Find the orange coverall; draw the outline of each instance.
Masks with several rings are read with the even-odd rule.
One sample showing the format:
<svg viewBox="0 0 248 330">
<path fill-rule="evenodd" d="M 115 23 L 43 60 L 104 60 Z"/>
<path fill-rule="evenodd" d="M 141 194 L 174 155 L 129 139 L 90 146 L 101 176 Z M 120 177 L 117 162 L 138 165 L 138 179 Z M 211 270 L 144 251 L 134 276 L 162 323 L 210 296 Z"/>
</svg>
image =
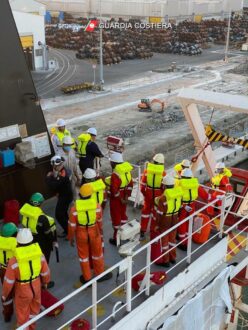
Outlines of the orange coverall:
<svg viewBox="0 0 248 330">
<path fill-rule="evenodd" d="M 5 301 L 2 301 L 3 309 L 3 314 L 4 318 L 6 321 L 10 320 L 13 314 L 13 296 L 14 290 L 11 290 L 10 294 L 7 297 Z M 6 272 L 6 268 L 1 265 L 0 266 L 0 278 L 3 285 L 5 273 Z"/>
<path fill-rule="evenodd" d="M 18 263 L 15 257 L 11 258 L 9 261 L 7 269 L 5 274 L 3 286 L 2 297 L 8 297 L 14 287 L 14 301 L 16 312 L 17 326 L 21 326 L 35 316 L 40 313 L 41 303 L 41 282 L 44 284 L 48 284 L 50 280 L 50 272 L 45 258 L 42 254 L 41 259 L 41 267 L 40 276 L 32 281 L 33 292 L 30 283 L 19 283 L 18 281 L 20 278 L 20 273 Z M 31 324 L 26 330 L 35 330 L 35 324 Z"/>
<path fill-rule="evenodd" d="M 154 200 L 155 198 L 160 196 L 163 192 L 163 191 L 161 187 L 157 189 L 157 188 L 154 189 L 148 186 L 147 185 L 147 170 L 146 168 L 142 176 L 141 183 L 141 191 L 144 197 L 144 204 L 142 209 L 141 220 L 141 230 L 142 232 L 146 232 L 149 221 L 149 219 L 152 219 L 152 217 L 154 206 Z M 162 175 L 164 177 L 166 174 L 165 170 Z"/>
<path fill-rule="evenodd" d="M 156 220 L 158 227 L 159 235 L 164 232 L 176 225 L 178 222 L 178 212 L 174 214 L 168 215 L 166 215 L 167 209 L 166 199 L 165 195 L 163 195 L 159 198 L 158 202 L 158 206 L 156 212 Z M 165 252 L 170 250 L 170 252 L 166 253 L 163 257 L 157 261 L 158 265 L 160 263 L 167 263 L 171 261 L 172 262 L 176 260 L 176 236 L 177 230 L 175 230 L 166 235 L 161 238 L 161 247 L 162 253 L 165 253 Z"/>
<path fill-rule="evenodd" d="M 197 202 L 193 201 L 190 203 L 182 203 L 182 207 L 179 213 L 179 221 L 181 221 L 192 214 L 196 211 L 195 207 Z M 179 226 L 177 231 L 178 233 L 179 240 L 181 243 L 181 245 L 185 246 L 187 245 L 188 229 L 189 225 L 189 221 L 187 221 Z M 198 192 L 198 196 L 203 199 L 203 200 L 208 201 L 208 194 L 204 188 L 200 186 L 199 185 Z M 191 207 L 192 210 L 189 212 L 184 208 L 187 206 Z"/>
<path fill-rule="evenodd" d="M 120 226 L 125 224 L 127 222 L 128 218 L 126 214 L 126 204 L 122 202 L 122 200 L 126 200 L 131 196 L 133 185 L 133 180 L 131 180 L 129 184 L 124 188 L 120 188 L 121 184 L 121 180 L 117 174 L 113 172 L 111 176 L 110 195 L 110 212 L 114 233 L 113 238 L 116 239 L 117 232 Z"/>
<path fill-rule="evenodd" d="M 223 195 L 225 193 L 231 193 L 233 190 L 233 188 L 231 184 L 228 176 L 223 176 L 223 177 L 220 182 L 219 186 L 215 187 L 218 189 L 223 191 L 223 193 L 222 193 L 218 191 L 213 191 L 212 195 L 211 193 L 211 197 L 210 201 L 216 200 L 217 196 Z M 214 208 L 214 206 L 209 206 L 207 210 L 208 214 L 212 216 L 214 215 L 215 211 L 216 210 L 217 210 L 219 214 L 220 212 L 221 211 Z M 214 204 L 218 207 L 220 207 L 222 203 L 223 202 L 219 201 Z"/>
<path fill-rule="evenodd" d="M 90 257 L 91 255 L 95 275 L 101 274 L 104 270 L 104 261 L 103 254 L 102 241 L 98 221 L 101 221 L 102 217 L 102 210 L 100 205 L 98 203 L 96 213 L 96 224 L 89 226 L 80 226 L 78 222 L 77 215 L 76 207 L 74 206 L 71 208 L 70 213 L 68 227 L 68 239 L 71 241 L 76 234 L 76 241 L 80 265 L 83 277 L 85 281 L 89 281 L 92 277 L 91 269 L 90 264 Z"/>
</svg>

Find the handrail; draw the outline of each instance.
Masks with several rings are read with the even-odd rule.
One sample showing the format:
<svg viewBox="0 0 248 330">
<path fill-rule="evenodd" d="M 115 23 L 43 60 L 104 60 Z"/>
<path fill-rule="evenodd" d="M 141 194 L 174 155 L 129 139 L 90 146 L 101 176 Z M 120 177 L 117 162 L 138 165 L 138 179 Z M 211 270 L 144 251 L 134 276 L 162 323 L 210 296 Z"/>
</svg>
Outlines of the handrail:
<svg viewBox="0 0 248 330">
<path fill-rule="evenodd" d="M 96 329 L 102 324 L 111 318 L 113 314 L 113 312 L 97 325 L 97 304 L 108 297 L 116 290 L 121 287 L 126 286 L 126 301 L 115 313 L 124 308 L 129 312 L 132 310 L 132 301 L 136 299 L 141 294 L 144 292 L 149 297 L 150 279 L 150 267 L 156 262 L 150 260 L 151 245 L 159 240 L 164 236 L 175 230 L 182 224 L 189 221 L 189 233 L 187 238 L 188 242 L 188 250 L 186 256 L 166 272 L 168 273 L 175 269 L 178 265 L 186 260 L 189 264 L 191 261 L 191 256 L 195 254 L 200 249 L 211 240 L 218 236 L 221 230 L 217 230 L 217 233 L 209 238 L 206 242 L 195 249 L 191 252 L 191 246 L 192 236 L 200 229 L 212 222 L 218 217 L 225 213 L 226 211 L 224 206 L 221 207 L 220 214 L 214 217 L 194 232 L 192 226 L 193 220 L 196 215 L 203 212 L 208 207 L 213 205 L 220 200 L 216 199 L 205 205 L 179 223 L 164 232 L 149 242 L 142 246 L 131 255 L 112 266 L 101 274 L 95 277 L 88 282 L 65 297 L 52 306 L 42 312 L 17 329 L 18 330 L 23 330 L 46 315 L 57 307 L 66 302 L 86 289 L 91 286 L 92 288 L 92 302 L 89 306 L 58 328 L 61 329 L 83 314 L 91 308 L 93 309 L 93 313 L 92 317 L 93 321 L 93 328 Z M 97 280 L 112 271 L 119 268 L 121 266 L 125 266 L 126 272 L 126 277 L 125 281 L 106 294 L 106 295 L 97 299 L 96 295 L 97 285 L 98 285 Z M 132 278 L 142 271 L 147 271 L 146 276 L 145 285 L 143 289 L 134 296 L 132 298 Z M 132 274 L 133 267 L 132 262 L 134 258 L 144 250 L 147 250 L 145 266 L 136 273 Z M 224 234 L 227 234 L 241 223 L 248 218 L 248 215 L 243 217 L 236 223 L 225 231 Z M 165 255 L 174 248 L 168 250 L 170 251 L 166 251 L 161 255 Z M 235 195 L 241 199 L 246 199 L 242 196 Z M 230 211 L 228 213 L 233 214 Z M 179 242 L 176 246 L 180 244 Z M 224 198 L 223 202 L 225 202 Z"/>
</svg>

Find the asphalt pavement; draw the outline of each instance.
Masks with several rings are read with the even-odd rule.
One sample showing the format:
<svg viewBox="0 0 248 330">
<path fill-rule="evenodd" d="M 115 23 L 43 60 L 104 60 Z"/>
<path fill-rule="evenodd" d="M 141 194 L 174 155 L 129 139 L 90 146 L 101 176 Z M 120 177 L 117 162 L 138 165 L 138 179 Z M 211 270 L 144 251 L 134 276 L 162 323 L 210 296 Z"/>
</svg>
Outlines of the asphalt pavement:
<svg viewBox="0 0 248 330">
<path fill-rule="evenodd" d="M 161 54 L 155 53 L 151 59 L 143 60 L 144 59 L 126 60 L 119 64 L 108 66 L 104 66 L 104 74 L 105 86 L 111 86 L 113 84 L 131 80 L 141 78 L 143 74 L 149 71 L 160 69 L 165 69 L 170 66 L 172 62 L 176 62 L 179 65 L 187 65 L 192 66 L 223 59 L 224 46 L 215 46 L 204 50 L 202 54 L 197 56 L 185 56 L 173 54 Z M 53 72 L 43 73 L 34 73 L 33 76 L 36 88 L 39 95 L 43 99 L 56 97 L 64 94 L 60 90 L 61 87 L 84 82 L 86 81 L 93 82 L 94 76 L 92 65 L 93 63 L 89 60 L 80 60 L 75 57 L 75 51 L 68 50 L 54 49 L 50 48 L 49 54 L 50 59 L 55 59 L 57 63 L 57 68 Z M 96 82 L 99 82 L 99 65 L 96 66 Z"/>
</svg>

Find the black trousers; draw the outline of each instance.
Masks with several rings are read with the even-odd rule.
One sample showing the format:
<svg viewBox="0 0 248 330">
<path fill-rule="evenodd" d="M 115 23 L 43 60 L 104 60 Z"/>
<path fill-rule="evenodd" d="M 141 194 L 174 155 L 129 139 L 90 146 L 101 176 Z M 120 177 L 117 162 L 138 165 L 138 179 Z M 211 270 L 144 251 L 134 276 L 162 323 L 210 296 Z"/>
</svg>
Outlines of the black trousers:
<svg viewBox="0 0 248 330">
<path fill-rule="evenodd" d="M 59 196 L 58 199 L 55 211 L 55 216 L 58 222 L 63 229 L 66 234 L 68 233 L 68 209 L 73 199 L 74 198 L 70 197 Z"/>
</svg>

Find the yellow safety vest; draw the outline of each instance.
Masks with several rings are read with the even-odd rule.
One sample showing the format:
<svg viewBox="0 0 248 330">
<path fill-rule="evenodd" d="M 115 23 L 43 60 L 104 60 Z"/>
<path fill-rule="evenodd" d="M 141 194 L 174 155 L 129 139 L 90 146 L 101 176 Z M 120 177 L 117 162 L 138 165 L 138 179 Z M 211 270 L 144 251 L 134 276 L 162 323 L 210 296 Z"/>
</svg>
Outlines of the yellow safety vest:
<svg viewBox="0 0 248 330">
<path fill-rule="evenodd" d="M 20 274 L 20 278 L 19 282 L 24 282 L 22 283 L 30 282 L 38 277 L 39 277 L 41 270 L 41 260 L 42 252 L 38 243 L 35 243 L 30 245 L 16 248 L 15 256 L 17 260 L 19 268 Z"/>
<path fill-rule="evenodd" d="M 66 128 L 64 132 L 62 132 L 58 130 L 57 129 L 55 133 L 61 143 L 61 145 L 62 147 L 63 139 L 65 136 L 71 136 L 71 134 Z"/>
<path fill-rule="evenodd" d="M 199 183 L 197 178 L 192 178 L 186 179 L 182 178 L 181 180 L 180 178 L 180 187 L 182 188 L 183 192 L 183 202 L 185 203 L 189 203 L 197 199 L 198 197 L 198 193 Z"/>
<path fill-rule="evenodd" d="M 78 148 L 77 146 L 78 152 L 80 157 L 85 157 L 86 155 L 86 149 L 87 145 L 91 139 L 91 135 L 87 133 L 84 133 L 78 136 Z"/>
<path fill-rule="evenodd" d="M 26 228 L 30 228 L 30 229 L 33 234 L 37 234 L 37 225 L 40 214 L 46 216 L 49 222 L 51 231 L 53 232 L 57 229 L 56 228 L 55 222 L 53 218 L 44 214 L 41 208 L 37 206 L 33 206 L 27 203 L 26 202 L 20 210 L 20 214 L 23 216 L 22 221 L 22 225 Z"/>
<path fill-rule="evenodd" d="M 97 203 L 94 197 L 92 195 L 90 199 L 82 200 L 76 200 L 76 204 L 75 202 L 77 214 L 79 226 L 91 226 L 95 224 L 96 222 L 96 217 Z"/>
<path fill-rule="evenodd" d="M 147 186 L 154 189 L 159 189 L 161 186 L 161 184 L 163 176 L 164 169 L 164 165 L 148 163 L 147 168 Z"/>
<path fill-rule="evenodd" d="M 116 173 L 119 177 L 121 181 L 121 185 L 120 188 L 124 188 L 128 186 L 132 179 L 131 172 L 133 169 L 132 165 L 130 163 L 126 162 L 120 164 L 119 165 L 118 163 L 114 169 L 114 173 Z"/>
<path fill-rule="evenodd" d="M 109 176 L 104 179 L 107 189 L 109 189 L 111 184 L 111 176 Z"/>
<path fill-rule="evenodd" d="M 7 266 L 8 260 L 14 256 L 17 244 L 16 238 L 12 237 L 4 237 L 0 236 L 0 263 L 2 267 L 6 268 Z"/>
<path fill-rule="evenodd" d="M 99 179 L 91 183 L 91 187 L 92 186 L 94 192 L 93 196 L 98 204 L 102 204 L 104 199 L 104 191 L 106 187 L 102 179 Z"/>
<path fill-rule="evenodd" d="M 179 163 L 174 166 L 174 170 L 177 172 L 181 172 L 183 169 L 182 165 L 183 164 Z"/>
<path fill-rule="evenodd" d="M 167 210 L 166 215 L 168 215 L 176 213 L 180 210 L 182 202 L 183 191 L 181 187 L 176 187 L 172 188 L 169 188 L 165 189 L 164 194 L 166 198 L 167 206 Z"/>
<path fill-rule="evenodd" d="M 228 178 L 232 176 L 232 172 L 229 169 L 225 168 L 223 173 L 220 173 L 215 176 L 211 179 L 212 183 L 212 186 L 215 187 L 220 187 L 221 179 L 222 181 L 223 177 L 227 176 Z"/>
</svg>

